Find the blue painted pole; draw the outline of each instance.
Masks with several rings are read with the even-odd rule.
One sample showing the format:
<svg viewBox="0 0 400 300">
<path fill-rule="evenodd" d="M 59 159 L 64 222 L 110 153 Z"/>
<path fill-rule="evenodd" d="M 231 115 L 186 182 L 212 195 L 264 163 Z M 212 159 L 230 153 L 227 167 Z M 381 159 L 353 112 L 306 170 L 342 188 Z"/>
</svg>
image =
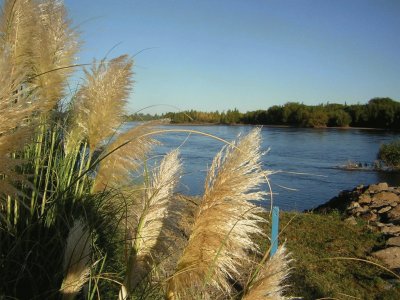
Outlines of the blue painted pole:
<svg viewBox="0 0 400 300">
<path fill-rule="evenodd" d="M 272 213 L 272 223 L 271 242 L 271 257 L 275 254 L 278 248 L 278 244 L 279 224 L 279 207 L 275 206 L 273 206 Z"/>
</svg>

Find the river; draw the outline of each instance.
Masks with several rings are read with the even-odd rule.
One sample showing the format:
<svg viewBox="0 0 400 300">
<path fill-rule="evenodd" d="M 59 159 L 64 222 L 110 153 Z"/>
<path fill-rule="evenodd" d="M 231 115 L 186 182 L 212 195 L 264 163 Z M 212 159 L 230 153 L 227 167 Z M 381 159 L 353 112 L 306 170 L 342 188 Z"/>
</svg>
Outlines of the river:
<svg viewBox="0 0 400 300">
<path fill-rule="evenodd" d="M 314 129 L 294 128 L 262 127 L 262 146 L 264 150 L 270 149 L 267 155 L 262 157 L 263 168 L 276 172 L 269 177 L 272 188 L 274 205 L 278 205 L 282 210 L 295 210 L 300 211 L 313 208 L 327 201 L 338 194 L 342 190 L 351 189 L 360 184 L 366 185 L 379 182 L 387 182 L 393 185 L 400 185 L 400 174 L 371 171 L 347 171 L 336 167 L 350 161 L 371 163 L 375 160 L 380 144 L 391 141 L 399 137 L 398 133 L 371 130 L 353 129 Z M 181 156 L 183 162 L 184 172 L 178 187 L 178 192 L 191 195 L 202 195 L 205 176 L 214 156 L 222 147 L 223 143 L 214 139 L 196 134 L 178 133 L 169 133 L 156 137 L 163 144 L 154 150 L 155 157 L 180 146 Z M 244 134 L 250 130 L 252 126 L 178 126 L 168 125 L 163 129 L 185 129 L 201 131 L 231 141 L 240 133 Z M 269 207 L 269 200 L 262 204 Z"/>
</svg>

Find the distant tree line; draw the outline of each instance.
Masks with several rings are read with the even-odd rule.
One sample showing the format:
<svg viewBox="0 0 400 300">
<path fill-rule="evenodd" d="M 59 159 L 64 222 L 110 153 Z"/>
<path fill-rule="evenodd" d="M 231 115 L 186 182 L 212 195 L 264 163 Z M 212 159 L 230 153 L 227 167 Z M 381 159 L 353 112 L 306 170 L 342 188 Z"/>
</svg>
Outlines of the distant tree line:
<svg viewBox="0 0 400 300">
<path fill-rule="evenodd" d="M 281 125 L 304 127 L 365 127 L 391 129 L 400 129 L 400 103 L 389 98 L 375 98 L 370 100 L 367 104 L 356 104 L 352 105 L 340 104 L 323 104 L 311 106 L 300 103 L 290 102 L 283 105 L 276 105 L 264 110 L 250 111 L 245 113 L 241 113 L 236 109 L 223 112 L 202 112 L 193 110 L 181 112 L 168 112 L 161 117 L 171 119 L 171 123 L 206 123 L 229 124 Z"/>
<path fill-rule="evenodd" d="M 139 113 L 135 113 L 133 114 L 124 116 L 125 121 L 145 121 L 156 120 L 162 118 L 162 116 L 160 115 L 155 114 L 155 115 Z"/>
<path fill-rule="evenodd" d="M 232 124 L 236 124 L 243 123 L 242 120 L 244 114 L 240 112 L 236 109 L 232 110 L 229 110 L 225 112 L 217 112 L 219 111 L 211 112 L 203 112 L 194 110 L 179 112 L 169 112 L 163 115 L 163 117 L 171 119 L 171 123 L 203 123 Z"/>
</svg>

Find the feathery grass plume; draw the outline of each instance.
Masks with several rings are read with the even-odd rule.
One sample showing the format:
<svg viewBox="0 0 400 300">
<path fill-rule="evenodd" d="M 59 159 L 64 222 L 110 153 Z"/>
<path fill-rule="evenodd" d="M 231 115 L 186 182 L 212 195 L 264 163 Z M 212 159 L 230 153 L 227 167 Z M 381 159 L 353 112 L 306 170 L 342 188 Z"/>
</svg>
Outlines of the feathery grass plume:
<svg viewBox="0 0 400 300">
<path fill-rule="evenodd" d="M 282 285 L 285 280 L 288 276 L 289 272 L 289 265 L 290 261 L 287 256 L 285 245 L 281 245 L 278 249 L 276 253 L 263 266 L 260 266 L 260 269 L 253 283 L 246 294 L 243 298 L 243 300 L 283 300 L 288 298 L 282 295 L 284 290 L 285 286 Z"/>
<path fill-rule="evenodd" d="M 3 2 L 3 6 L 0 17 L 0 54 L 3 55 L 8 52 L 8 58 L 9 62 L 13 67 L 7 76 L 14 77 L 15 75 L 15 70 L 19 68 L 24 68 L 25 74 L 27 76 L 31 75 L 33 71 L 31 67 L 32 47 L 36 25 L 35 17 L 34 1 L 28 0 L 5 0 Z"/>
<path fill-rule="evenodd" d="M 63 267 L 65 276 L 60 290 L 63 295 L 63 299 L 74 299 L 88 279 L 90 273 L 91 245 L 90 234 L 89 230 L 85 225 L 83 221 L 79 219 L 74 221 L 74 225 L 70 230 L 67 240 L 66 251 L 65 249 Z"/>
<path fill-rule="evenodd" d="M 128 235 L 127 240 L 130 251 L 125 280 L 119 295 L 119 299 L 126 299 L 130 292 L 150 273 L 153 263 L 163 255 L 168 247 L 170 241 L 167 235 L 167 230 L 172 229 L 167 222 L 170 217 L 169 208 L 171 199 L 179 178 L 181 170 L 181 163 L 178 157 L 178 150 L 174 150 L 166 155 L 162 160 L 158 168 L 152 173 L 150 181 L 144 186 L 141 198 L 133 200 L 134 203 L 130 206 L 127 218 L 126 217 Z"/>
<path fill-rule="evenodd" d="M 54 107 L 55 102 L 62 97 L 67 76 L 71 71 L 67 69 L 41 75 L 39 74 L 71 64 L 77 48 L 74 33 L 69 27 L 69 23 L 65 19 L 65 12 L 61 1 L 49 0 L 40 1 L 22 0 L 15 1 L 5 0 L 0 17 L 0 113 L 1 117 L 0 126 L 0 158 L 3 162 L 0 173 L 4 175 L 8 168 L 9 172 L 15 170 L 9 166 L 18 162 L 11 159 L 10 154 L 22 149 L 28 139 L 32 137 L 35 124 L 41 112 L 45 112 Z M 10 177 L 17 178 L 17 174 L 13 173 Z"/>
<path fill-rule="evenodd" d="M 84 135 L 88 137 L 89 146 L 92 151 L 106 138 L 111 136 L 115 130 L 122 122 L 123 109 L 132 86 L 132 70 L 133 60 L 126 55 L 124 55 L 107 62 L 103 60 L 98 63 L 95 60 L 92 65 L 91 71 L 85 70 L 85 82 L 78 92 L 74 104 L 73 113 L 75 117 L 70 133 L 75 134 L 80 130 L 73 130 L 74 126 L 84 129 Z M 80 138 L 70 137 L 76 140 Z"/>
<path fill-rule="evenodd" d="M 70 23 L 67 19 L 65 10 L 62 1 L 54 0 L 39 0 L 35 1 L 29 0 L 5 0 L 0 20 L 0 53 L 6 51 L 10 51 L 10 63 L 15 67 L 23 67 L 26 75 L 24 81 L 38 88 L 38 97 L 37 101 L 41 101 L 42 105 L 46 106 L 46 110 L 53 109 L 55 105 L 64 95 L 64 90 L 68 76 L 73 71 L 69 67 L 73 64 L 79 45 L 77 41 L 77 32 L 70 27 Z M 13 76 L 13 72 L 8 75 Z"/>
<path fill-rule="evenodd" d="M 120 188 L 126 185 L 131 185 L 131 173 L 141 166 L 146 155 L 157 142 L 157 141 L 145 135 L 151 132 L 154 128 L 153 126 L 161 122 L 154 121 L 141 124 L 121 134 L 111 143 L 107 147 L 103 152 L 106 156 L 101 160 L 98 171 L 96 175 L 93 191 L 101 191 L 108 187 L 113 188 Z M 115 150 L 111 155 L 107 155 L 109 152 Z"/>
<path fill-rule="evenodd" d="M 261 137 L 259 128 L 253 130 L 246 136 L 242 138 L 236 143 L 224 148 L 214 159 L 206 179 L 205 192 L 197 214 L 189 241 L 178 263 L 176 271 L 168 283 L 167 297 L 171 299 L 188 299 L 195 296 L 209 299 L 213 291 L 219 291 L 229 295 L 232 290 L 228 280 L 238 274 L 237 266 L 248 259 L 249 251 L 257 251 L 257 247 L 249 235 L 262 234 L 259 222 L 266 221 L 257 214 L 263 210 L 250 202 L 250 200 L 261 200 L 267 193 L 257 190 L 264 181 L 265 172 L 261 170 L 260 159 L 261 155 L 260 148 Z"/>
<path fill-rule="evenodd" d="M 39 103 L 33 100 L 35 96 L 35 92 L 22 83 L 25 76 L 24 67 L 12 65 L 10 57 L 11 55 L 9 51 L 0 52 L 0 185 L 2 185 L 2 193 L 16 192 L 9 183 L 10 178 L 14 180 L 23 178 L 15 172 L 15 168 L 21 161 L 12 158 L 13 153 L 22 150 L 25 145 L 32 137 L 36 112 L 41 108 Z M 6 181 L 1 179 L 9 179 Z"/>
<path fill-rule="evenodd" d="M 0 136 L 4 137 L 8 134 L 15 131 L 17 127 L 23 128 L 32 114 L 40 106 L 32 100 L 34 99 L 32 88 L 28 87 L 25 81 L 30 71 L 27 67 L 28 57 L 29 59 L 30 40 L 32 36 L 32 28 L 34 24 L 34 15 L 32 11 L 31 1 L 5 1 L 3 10 L 0 16 L 0 113 L 1 117 L 0 124 Z M 12 148 L 14 144 L 13 143 L 7 147 Z"/>
<path fill-rule="evenodd" d="M 32 63 L 35 72 L 33 82 L 38 88 L 38 94 L 40 101 L 44 101 L 48 109 L 52 109 L 56 106 L 57 102 L 63 98 L 68 76 L 74 71 L 70 67 L 76 59 L 76 54 L 79 48 L 78 34 L 75 30 L 71 28 L 71 23 L 67 18 L 66 10 L 61 0 L 42 0 L 40 1 L 32 1 L 36 4 L 34 12 L 36 17 L 36 26 L 33 44 L 31 46 L 32 52 Z"/>
</svg>

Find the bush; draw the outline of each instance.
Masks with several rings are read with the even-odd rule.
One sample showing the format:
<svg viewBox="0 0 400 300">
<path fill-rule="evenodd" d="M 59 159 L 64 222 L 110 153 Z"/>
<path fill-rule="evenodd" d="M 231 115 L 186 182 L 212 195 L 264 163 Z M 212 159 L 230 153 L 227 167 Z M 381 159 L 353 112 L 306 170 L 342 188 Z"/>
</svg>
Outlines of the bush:
<svg viewBox="0 0 400 300">
<path fill-rule="evenodd" d="M 396 140 L 386 144 L 382 144 L 379 150 L 378 155 L 378 159 L 380 159 L 385 164 L 389 167 L 396 169 L 400 169 L 400 140 Z"/>
</svg>

